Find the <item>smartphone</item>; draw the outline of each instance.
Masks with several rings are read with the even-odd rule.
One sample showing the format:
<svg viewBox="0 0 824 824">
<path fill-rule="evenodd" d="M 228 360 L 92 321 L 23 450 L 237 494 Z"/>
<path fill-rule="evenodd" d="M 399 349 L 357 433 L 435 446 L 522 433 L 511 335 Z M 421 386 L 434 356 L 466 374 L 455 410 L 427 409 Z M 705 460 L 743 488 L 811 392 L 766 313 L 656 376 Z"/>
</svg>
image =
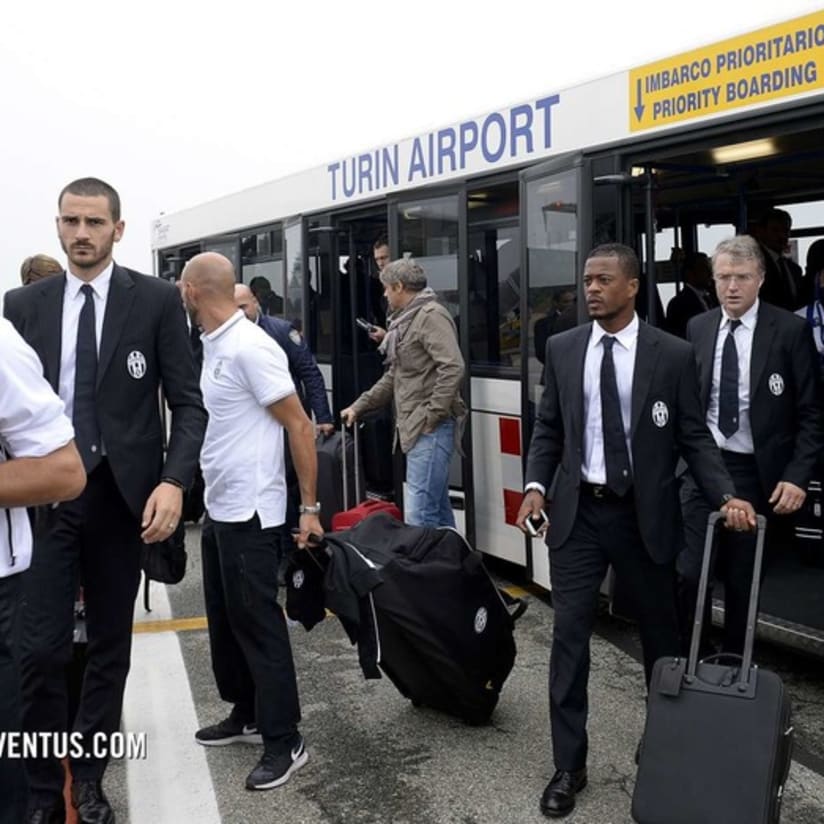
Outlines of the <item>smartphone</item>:
<svg viewBox="0 0 824 824">
<path fill-rule="evenodd" d="M 538 537 L 543 529 L 549 525 L 549 520 L 544 510 L 541 510 L 540 517 L 538 518 L 528 517 L 525 521 L 525 525 L 531 536 Z"/>
<path fill-rule="evenodd" d="M 354 320 L 358 326 L 369 333 L 373 332 L 376 327 L 363 318 L 358 317 Z"/>
</svg>

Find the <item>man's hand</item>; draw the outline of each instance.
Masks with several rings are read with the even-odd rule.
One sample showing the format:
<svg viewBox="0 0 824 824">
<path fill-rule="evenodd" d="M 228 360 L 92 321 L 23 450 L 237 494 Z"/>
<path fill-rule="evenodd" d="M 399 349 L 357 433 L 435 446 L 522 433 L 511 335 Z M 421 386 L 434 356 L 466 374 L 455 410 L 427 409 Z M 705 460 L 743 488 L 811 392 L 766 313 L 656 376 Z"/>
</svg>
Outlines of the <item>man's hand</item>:
<svg viewBox="0 0 824 824">
<path fill-rule="evenodd" d="M 350 426 L 354 424 L 357 417 L 353 407 L 347 407 L 341 411 L 340 415 L 343 422 L 346 427 Z"/>
<path fill-rule="evenodd" d="M 780 481 L 776 486 L 769 499 L 769 504 L 773 505 L 773 510 L 777 515 L 790 514 L 799 510 L 803 504 L 806 498 L 806 491 L 792 483 L 787 481 Z"/>
<path fill-rule="evenodd" d="M 378 326 L 374 326 L 372 330 L 368 333 L 368 337 L 372 340 L 377 343 L 381 343 L 384 338 L 386 334 L 386 330 Z"/>
<path fill-rule="evenodd" d="M 756 525 L 756 513 L 751 503 L 742 499 L 732 498 L 723 505 L 720 511 L 724 515 L 726 520 L 725 524 L 727 528 L 736 531 L 750 531 L 755 529 Z"/>
<path fill-rule="evenodd" d="M 327 437 L 333 434 L 335 430 L 335 427 L 333 423 L 320 423 L 316 425 L 317 430 L 325 436 Z"/>
<path fill-rule="evenodd" d="M 526 528 L 526 519 L 529 517 L 539 521 L 543 521 L 542 513 L 545 507 L 545 498 L 537 489 L 531 489 L 525 494 L 516 519 L 516 524 L 522 531 L 531 536 L 533 534 Z M 547 529 L 548 523 L 544 522 L 538 532 L 538 536 L 543 536 Z"/>
<path fill-rule="evenodd" d="M 141 524 L 142 529 L 141 538 L 147 544 L 158 542 L 169 538 L 177 527 L 182 512 L 183 500 L 183 490 L 173 484 L 161 482 L 153 491 L 149 497 L 144 508 Z"/>
<path fill-rule="evenodd" d="M 296 543 L 299 549 L 305 549 L 309 544 L 309 535 L 322 536 L 324 531 L 317 515 L 309 513 L 302 513 L 299 519 L 299 531 L 293 534 L 293 539 Z"/>
</svg>

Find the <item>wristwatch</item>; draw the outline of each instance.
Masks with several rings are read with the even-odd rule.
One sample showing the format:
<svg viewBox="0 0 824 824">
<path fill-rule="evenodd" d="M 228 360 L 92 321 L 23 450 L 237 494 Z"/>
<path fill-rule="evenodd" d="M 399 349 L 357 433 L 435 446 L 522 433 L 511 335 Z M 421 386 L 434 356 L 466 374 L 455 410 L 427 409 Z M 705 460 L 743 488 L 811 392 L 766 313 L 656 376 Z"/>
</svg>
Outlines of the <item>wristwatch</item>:
<svg viewBox="0 0 824 824">
<path fill-rule="evenodd" d="M 733 499 L 735 497 L 731 494 L 727 493 L 723 495 L 722 494 L 721 505 L 722 506 L 726 505 L 729 501 Z"/>
<path fill-rule="evenodd" d="M 299 505 L 299 514 L 311 514 L 318 515 L 321 511 L 321 503 L 317 502 L 316 504 L 312 505 Z"/>
</svg>

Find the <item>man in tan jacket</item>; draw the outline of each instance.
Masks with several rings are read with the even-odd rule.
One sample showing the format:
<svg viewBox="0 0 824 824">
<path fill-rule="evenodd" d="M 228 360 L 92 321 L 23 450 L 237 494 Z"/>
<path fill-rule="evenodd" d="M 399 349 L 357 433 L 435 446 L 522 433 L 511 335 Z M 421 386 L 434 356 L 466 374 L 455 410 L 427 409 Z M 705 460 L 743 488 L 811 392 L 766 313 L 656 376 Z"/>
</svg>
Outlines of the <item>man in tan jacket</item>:
<svg viewBox="0 0 824 824">
<path fill-rule="evenodd" d="M 396 420 L 395 444 L 406 454 L 408 495 L 405 519 L 408 524 L 426 526 L 455 526 L 448 494 L 448 475 L 453 450 L 458 442 L 466 409 L 459 392 L 465 368 L 458 344 L 454 322 L 448 312 L 437 300 L 435 292 L 427 286 L 426 274 L 413 260 L 401 259 L 387 264 L 379 274 L 390 311 L 387 333 L 380 346 L 388 368 L 378 382 L 341 413 L 344 422 L 350 426 L 360 416 L 393 401 Z"/>
</svg>

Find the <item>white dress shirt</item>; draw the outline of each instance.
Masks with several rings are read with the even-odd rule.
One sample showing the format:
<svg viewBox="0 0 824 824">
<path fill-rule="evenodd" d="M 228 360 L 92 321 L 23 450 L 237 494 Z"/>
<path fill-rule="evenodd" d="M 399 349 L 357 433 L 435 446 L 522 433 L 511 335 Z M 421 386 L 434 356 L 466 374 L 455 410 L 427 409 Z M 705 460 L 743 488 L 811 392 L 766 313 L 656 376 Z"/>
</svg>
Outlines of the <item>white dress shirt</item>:
<svg viewBox="0 0 824 824">
<path fill-rule="evenodd" d="M 712 381 L 706 422 L 719 448 L 733 452 L 752 454 L 754 450 L 750 418 L 750 385 L 752 342 L 758 314 L 759 300 L 740 317 L 741 322 L 734 334 L 738 358 L 738 369 L 739 427 L 728 439 L 723 435 L 718 427 L 719 400 L 722 357 L 724 344 L 729 333 L 730 318 L 722 307 L 722 318 L 717 335 L 714 355 Z"/>
<path fill-rule="evenodd" d="M 66 415 L 72 420 L 75 383 L 76 359 L 76 347 L 79 319 L 86 298 L 81 288 L 86 282 L 67 271 L 62 314 L 62 330 L 59 381 L 59 394 L 65 405 Z M 94 292 L 96 346 L 99 355 L 104 317 L 113 268 L 112 262 L 89 283 Z"/>
<path fill-rule="evenodd" d="M 583 456 L 581 470 L 582 480 L 595 484 L 606 484 L 606 470 L 604 452 L 600 375 L 604 351 L 602 339 L 610 335 L 616 339 L 612 351 L 621 408 L 621 413 L 630 462 L 633 460 L 630 439 L 632 390 L 639 324 L 638 316 L 634 314 L 631 322 L 617 333 L 613 334 L 604 330 L 597 321 L 593 323 L 584 363 L 583 402 L 584 423 L 583 440 Z"/>
</svg>

